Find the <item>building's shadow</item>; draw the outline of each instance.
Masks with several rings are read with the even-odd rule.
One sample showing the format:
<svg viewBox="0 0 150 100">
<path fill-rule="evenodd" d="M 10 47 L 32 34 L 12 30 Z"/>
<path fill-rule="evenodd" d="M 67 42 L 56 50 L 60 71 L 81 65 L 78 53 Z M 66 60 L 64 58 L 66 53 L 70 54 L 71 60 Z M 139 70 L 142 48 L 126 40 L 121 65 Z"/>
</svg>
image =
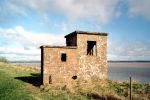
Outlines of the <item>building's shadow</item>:
<svg viewBox="0 0 150 100">
<path fill-rule="evenodd" d="M 21 80 L 21 81 L 29 83 L 35 86 L 40 86 L 41 84 L 41 74 L 39 73 L 31 73 L 30 76 L 27 76 L 15 77 L 15 79 Z"/>
</svg>

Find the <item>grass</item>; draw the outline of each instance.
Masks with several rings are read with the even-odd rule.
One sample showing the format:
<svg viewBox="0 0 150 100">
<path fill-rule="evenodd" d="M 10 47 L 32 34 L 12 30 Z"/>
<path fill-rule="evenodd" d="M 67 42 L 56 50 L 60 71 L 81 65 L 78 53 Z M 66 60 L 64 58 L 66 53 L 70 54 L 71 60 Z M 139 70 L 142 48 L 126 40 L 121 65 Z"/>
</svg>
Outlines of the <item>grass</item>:
<svg viewBox="0 0 150 100">
<path fill-rule="evenodd" d="M 129 98 L 129 86 L 128 82 L 118 82 L 107 80 L 109 81 L 94 81 L 91 83 L 85 83 L 78 81 L 77 81 L 76 85 L 70 86 L 65 86 L 67 85 L 62 86 L 48 85 L 40 85 L 40 71 L 37 69 L 29 67 L 16 66 L 14 65 L 4 63 L 0 63 L 0 100 L 96 100 L 128 100 Z M 150 83 L 148 84 L 142 84 L 135 82 L 132 85 L 132 94 L 133 100 L 150 100 Z"/>
<path fill-rule="evenodd" d="M 21 99 L 26 100 L 32 100 L 33 97 L 32 96 L 29 91 L 26 91 L 25 88 L 25 84 L 21 81 L 20 81 L 13 79 L 19 75 L 25 75 L 25 73 L 20 73 L 18 68 L 18 70 L 17 70 L 14 68 L 10 67 L 10 66 L 5 64 L 1 64 L 0 67 L 0 100 L 17 100 Z"/>
<path fill-rule="evenodd" d="M 51 93 L 49 89 L 47 92 L 45 86 L 44 86 L 40 86 L 40 77 L 39 72 L 41 72 L 37 69 L 29 67 L 22 67 L 9 64 L 4 63 L 0 63 L 0 100 L 66 100 L 70 99 L 81 100 L 86 100 L 86 98 L 85 96 L 81 96 L 77 95 L 69 94 L 65 91 L 61 90 L 51 90 Z M 45 88 L 43 89 L 42 87 L 43 87 Z"/>
</svg>

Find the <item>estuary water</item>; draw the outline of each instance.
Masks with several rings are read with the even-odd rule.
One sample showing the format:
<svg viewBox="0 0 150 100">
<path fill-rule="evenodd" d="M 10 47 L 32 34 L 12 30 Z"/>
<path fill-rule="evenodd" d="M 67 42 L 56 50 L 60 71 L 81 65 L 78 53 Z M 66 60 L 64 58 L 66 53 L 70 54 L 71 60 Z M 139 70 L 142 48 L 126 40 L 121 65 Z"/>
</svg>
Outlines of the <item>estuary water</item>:
<svg viewBox="0 0 150 100">
<path fill-rule="evenodd" d="M 108 65 L 109 78 L 110 80 L 123 81 L 128 81 L 130 76 L 133 78 L 131 79 L 138 81 L 142 83 L 150 83 L 150 62 L 109 62 Z M 40 68 L 40 63 L 14 63 L 12 64 L 17 64 L 22 65 L 31 66 L 35 67 Z"/>
<path fill-rule="evenodd" d="M 133 80 L 140 81 L 138 82 L 145 83 L 150 83 L 150 62 L 109 62 L 109 79 L 114 80 L 122 81 L 126 81 L 129 80 L 130 75 L 131 76 Z"/>
</svg>

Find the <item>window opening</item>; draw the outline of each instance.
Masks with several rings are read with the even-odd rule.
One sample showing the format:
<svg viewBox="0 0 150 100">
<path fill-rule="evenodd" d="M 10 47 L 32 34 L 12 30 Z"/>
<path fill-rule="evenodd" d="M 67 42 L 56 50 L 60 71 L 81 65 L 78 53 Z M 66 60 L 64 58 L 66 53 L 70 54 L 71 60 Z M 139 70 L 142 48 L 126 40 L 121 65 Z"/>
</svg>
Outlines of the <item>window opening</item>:
<svg viewBox="0 0 150 100">
<path fill-rule="evenodd" d="M 62 53 L 61 56 L 61 60 L 62 62 L 66 62 L 67 58 L 66 53 Z"/>
<path fill-rule="evenodd" d="M 87 41 L 87 55 L 97 55 L 97 52 L 96 41 Z"/>
</svg>

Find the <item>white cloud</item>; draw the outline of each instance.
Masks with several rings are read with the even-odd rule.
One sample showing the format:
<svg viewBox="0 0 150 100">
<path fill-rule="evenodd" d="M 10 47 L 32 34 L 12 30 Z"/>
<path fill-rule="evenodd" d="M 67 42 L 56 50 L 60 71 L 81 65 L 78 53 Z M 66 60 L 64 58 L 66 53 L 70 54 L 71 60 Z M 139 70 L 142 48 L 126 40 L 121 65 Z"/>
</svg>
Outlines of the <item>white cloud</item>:
<svg viewBox="0 0 150 100">
<path fill-rule="evenodd" d="M 63 3 L 62 0 L 46 0 L 43 2 L 44 1 L 31 0 L 28 3 L 30 6 L 38 11 L 43 12 L 53 12 L 60 13 L 72 20 L 73 19 L 77 20 L 82 19 L 94 19 L 101 22 L 106 23 L 115 15 L 116 11 L 116 7 L 118 3 L 118 0 L 63 0 Z"/>
<path fill-rule="evenodd" d="M 11 61 L 17 61 L 18 59 L 18 61 L 22 60 L 27 61 L 39 60 L 40 62 L 40 49 L 33 49 L 33 48 L 29 50 L 25 50 L 24 48 L 17 48 L 3 47 L 4 48 L 0 47 L 0 56 L 1 56 L 5 57 Z"/>
<path fill-rule="evenodd" d="M 1 38 L 0 42 L 6 43 L 6 46 L 4 43 L 2 47 L 0 47 L 0 56 L 4 56 L 8 58 L 10 60 L 19 60 L 17 59 L 24 60 L 29 60 L 28 58 L 32 59 L 30 60 L 35 60 L 40 59 L 40 51 L 39 47 L 42 45 L 64 45 L 65 43 L 64 35 L 58 35 L 52 34 L 54 35 L 47 33 L 41 33 L 29 32 L 25 30 L 22 26 L 16 26 L 18 27 L 6 29 L 0 28 L 0 40 Z M 16 45 L 17 43 L 17 47 Z M 6 42 L 3 42 L 4 41 Z"/>
<path fill-rule="evenodd" d="M 128 6 L 128 12 L 130 16 L 142 16 L 148 19 L 150 19 L 150 10 L 149 12 L 150 1 L 148 0 L 62 0 L 64 1 L 60 0 L 3 0 L 5 1 L 1 2 L 0 9 L 0 20 L 1 22 L 7 20 L 5 19 L 10 19 L 8 22 L 11 20 L 12 20 L 12 18 L 15 19 L 16 15 L 20 16 L 30 16 L 29 13 L 38 13 L 38 14 L 43 17 L 39 17 L 43 19 L 44 23 L 48 23 L 50 20 L 50 16 L 48 15 L 53 15 L 53 16 L 57 15 L 61 15 L 73 21 L 76 20 L 74 21 L 86 20 L 93 21 L 101 23 L 107 23 L 116 17 L 116 18 L 120 17 L 123 13 L 121 12 L 122 8 L 124 9 L 121 4 L 124 4 Z M 14 18 L 13 17 L 12 14 L 13 16 L 14 14 Z M 11 19 L 10 17 L 8 16 L 11 16 Z"/>
<path fill-rule="evenodd" d="M 129 7 L 129 15 L 132 16 L 141 16 L 145 17 L 145 18 L 150 20 L 150 9 L 149 11 L 150 4 L 150 0 L 127 0 L 127 3 Z"/>
<path fill-rule="evenodd" d="M 119 41 L 115 42 L 117 41 L 111 41 L 110 43 L 109 41 L 108 55 L 108 59 L 111 60 L 150 60 L 150 44 L 148 42 L 142 41 L 134 42 L 132 41 L 124 43 Z"/>
<path fill-rule="evenodd" d="M 13 0 L 9 1 L 5 1 L 3 9 L 8 9 L 7 14 L 10 11 L 14 13 L 19 14 L 26 15 L 27 11 L 28 11 L 31 9 L 34 11 L 39 13 L 39 14 L 44 16 L 45 19 L 45 15 L 54 14 L 58 13 L 59 14 L 64 16 L 70 19 L 70 20 L 74 20 L 87 19 L 98 21 L 103 23 L 107 23 L 108 22 L 114 17 L 117 15 L 118 15 L 117 6 L 119 2 L 119 0 L 62 0 L 64 1 L 60 0 Z"/>
<path fill-rule="evenodd" d="M 18 16 L 27 16 L 27 7 L 23 4 L 26 4 L 22 2 L 25 0 L 15 0 L 17 1 L 13 0 L 8 0 L 10 1 L 6 0 L 2 0 L 0 3 L 0 22 L 3 23 L 1 22 L 6 23 L 10 23 L 11 20 L 11 22 L 17 19 L 14 19 Z"/>
<path fill-rule="evenodd" d="M 22 15 L 27 15 L 26 11 L 27 9 L 25 7 L 24 3 L 20 0 L 20 2 L 15 2 L 14 4 L 13 0 L 10 1 L 6 0 L 5 1 L 3 7 L 3 9 L 5 9 L 10 12 L 8 13 L 12 13 L 14 16 L 15 14 Z"/>
<path fill-rule="evenodd" d="M 7 43 L 3 45 L 1 45 L 0 50 L 0 56 L 2 56 L 6 57 L 10 60 L 40 60 L 40 51 L 39 46 L 48 44 L 51 45 L 60 45 L 65 44 L 65 42 L 64 35 L 53 35 L 46 33 L 38 33 L 26 31 L 22 26 L 16 26 L 18 27 L 6 29 L 0 28 L 0 39 L 2 39 L 0 42 L 1 42 L 5 43 L 7 41 Z M 150 60 L 150 43 L 145 42 L 131 42 L 127 43 L 127 40 L 125 43 L 118 41 L 109 41 L 108 55 L 108 59 L 111 60 Z M 19 44 L 19 46 L 17 45 L 16 47 L 16 44 Z M 4 42 L 2 41 L 6 41 Z"/>
<path fill-rule="evenodd" d="M 23 48 L 14 48 L 6 47 L 2 48 L 1 46 L 0 50 L 0 54 L 11 54 L 24 55 L 31 55 L 35 56 L 36 55 L 40 55 L 40 49 L 31 49 L 27 50 Z"/>
<path fill-rule="evenodd" d="M 17 26 L 17 27 L 9 29 L 2 29 L 1 27 L 0 32 L 1 37 L 2 37 L 8 41 L 10 42 L 11 40 L 11 43 L 16 42 L 25 47 L 39 47 L 41 45 L 64 45 L 65 41 L 64 43 L 65 38 L 64 40 L 63 35 L 58 35 L 52 34 L 54 35 L 47 33 L 41 33 L 29 32 L 25 30 L 24 29 L 22 26 Z"/>
</svg>

